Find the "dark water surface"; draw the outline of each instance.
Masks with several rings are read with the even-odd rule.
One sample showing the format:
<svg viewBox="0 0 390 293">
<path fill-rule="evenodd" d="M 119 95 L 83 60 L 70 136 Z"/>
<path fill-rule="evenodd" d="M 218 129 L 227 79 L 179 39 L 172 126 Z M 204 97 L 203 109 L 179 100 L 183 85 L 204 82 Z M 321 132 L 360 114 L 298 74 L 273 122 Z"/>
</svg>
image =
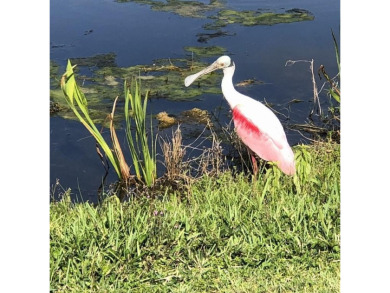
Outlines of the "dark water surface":
<svg viewBox="0 0 390 293">
<path fill-rule="evenodd" d="M 51 0 L 50 17 L 50 58 L 59 65 L 62 74 L 68 58 L 88 57 L 112 52 L 116 54 L 116 64 L 121 68 L 141 64 L 152 64 L 154 59 L 169 58 L 187 58 L 189 54 L 182 49 L 187 46 L 220 46 L 225 48 L 236 64 L 234 83 L 251 78 L 264 81 L 264 84 L 237 88 L 240 92 L 261 101 L 266 101 L 275 105 L 275 109 L 290 116 L 289 123 L 304 123 L 312 107 L 313 91 L 308 63 L 298 63 L 290 67 L 284 67 L 287 60 L 314 60 L 317 69 L 321 64 L 326 65 L 327 72 L 333 77 L 337 72 L 337 68 L 331 30 L 333 30 L 339 43 L 340 4 L 339 0 L 299 1 L 226 1 L 226 8 L 238 10 L 270 9 L 275 12 L 295 8 L 306 9 L 314 15 L 314 20 L 268 26 L 260 25 L 250 27 L 234 24 L 221 28 L 230 35 L 210 39 L 206 44 L 198 42 L 197 33 L 213 33 L 201 27 L 211 19 L 184 17 L 171 12 L 153 11 L 150 6 L 132 2 L 120 3 L 109 0 Z M 50 182 L 53 187 L 57 178 L 64 188 L 71 187 L 73 196 L 85 200 L 96 201 L 96 193 L 104 174 L 104 170 L 96 153 L 94 140 L 81 123 L 52 115 L 50 122 Z M 148 110 L 155 114 L 161 111 L 176 113 L 196 107 L 218 113 L 221 123 L 228 123 L 228 106 L 222 95 L 203 95 L 194 100 L 176 102 L 163 99 L 152 99 Z M 291 145 L 306 141 L 297 131 L 287 130 L 288 139 Z M 304 100 L 304 103 L 292 104 L 289 114 L 286 108 L 287 103 L 294 99 Z M 112 171 L 107 178 L 107 183 L 115 181 L 116 177 Z M 319 87 L 324 82 L 317 80 Z M 325 97 L 323 103 L 326 108 Z"/>
</svg>

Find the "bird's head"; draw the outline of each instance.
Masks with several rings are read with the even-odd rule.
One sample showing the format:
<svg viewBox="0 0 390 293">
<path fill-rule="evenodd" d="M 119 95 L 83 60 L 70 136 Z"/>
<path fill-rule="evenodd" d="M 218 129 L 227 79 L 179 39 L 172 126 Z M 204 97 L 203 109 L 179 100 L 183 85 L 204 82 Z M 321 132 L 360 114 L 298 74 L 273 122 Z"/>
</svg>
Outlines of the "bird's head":
<svg viewBox="0 0 390 293">
<path fill-rule="evenodd" d="M 214 62 L 211 65 L 197 73 L 186 77 L 184 82 L 186 87 L 190 86 L 196 79 L 202 76 L 218 69 L 224 69 L 230 67 L 234 67 L 234 62 L 232 62 L 230 57 L 225 55 L 220 57 Z"/>
<path fill-rule="evenodd" d="M 218 67 L 218 69 L 221 69 L 226 68 L 230 66 L 232 62 L 230 57 L 226 55 L 220 57 L 213 63 L 216 63 Z"/>
</svg>

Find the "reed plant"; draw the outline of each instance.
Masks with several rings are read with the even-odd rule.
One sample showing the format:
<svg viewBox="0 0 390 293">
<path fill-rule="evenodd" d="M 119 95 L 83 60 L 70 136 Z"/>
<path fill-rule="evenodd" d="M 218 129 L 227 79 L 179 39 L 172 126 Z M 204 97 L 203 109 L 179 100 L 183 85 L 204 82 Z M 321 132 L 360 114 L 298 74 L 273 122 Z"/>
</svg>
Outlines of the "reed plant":
<svg viewBox="0 0 390 293">
<path fill-rule="evenodd" d="M 332 35 L 335 51 L 335 55 L 338 68 L 338 72 L 336 76 L 334 78 L 330 78 L 327 73 L 326 74 L 325 67 L 321 65 L 318 72 L 319 72 L 320 77 L 321 77 L 320 73 L 324 76 L 328 83 L 329 83 L 330 87 L 328 91 L 329 95 L 335 99 L 339 104 L 340 102 L 340 97 L 341 95 L 339 82 L 340 80 L 340 60 L 338 44 L 332 29 Z"/>
<path fill-rule="evenodd" d="M 339 84 L 332 81 L 327 78 L 331 86 L 331 87 L 329 91 L 332 97 L 339 103 L 340 103 L 340 96 L 341 96 Z M 338 72 L 337 76 L 340 81 L 340 61 L 339 50 L 338 46 L 337 41 L 333 32 L 332 30 L 332 36 L 334 44 L 335 50 L 336 60 L 338 67 Z"/>
<path fill-rule="evenodd" d="M 153 138 L 153 133 L 152 122 L 150 122 L 150 135 L 148 136 L 146 124 L 147 112 L 148 93 L 147 91 L 143 101 L 141 94 L 140 87 L 137 81 L 133 80 L 129 86 L 125 80 L 124 86 L 125 104 L 126 136 L 131 153 L 134 168 L 137 179 L 143 181 L 148 186 L 153 185 L 157 177 L 156 160 L 156 139 Z M 133 132 L 131 131 L 132 121 L 134 119 L 135 127 L 135 139 L 133 136 Z M 150 137 L 150 148 L 149 145 L 149 137 Z"/>
<path fill-rule="evenodd" d="M 156 179 L 156 141 L 153 137 L 153 126 L 150 122 L 150 139 L 151 145 L 149 149 L 149 143 L 148 132 L 146 127 L 148 94 L 142 101 L 140 88 L 136 80 L 133 80 L 130 87 L 125 80 L 124 86 L 125 106 L 126 135 L 137 179 L 148 186 L 153 185 Z M 89 113 L 87 100 L 79 88 L 75 79 L 74 67 L 68 59 L 66 71 L 63 75 L 61 81 L 61 86 L 67 103 L 81 123 L 82 123 L 95 139 L 98 145 L 102 150 L 114 168 L 120 180 L 127 182 L 131 176 L 130 169 L 126 161 L 114 127 L 114 114 L 118 97 L 114 100 L 112 111 L 108 116 L 112 145 L 112 149 L 108 144 L 99 131 L 90 116 Z M 132 129 L 132 121 L 134 121 L 135 127 L 134 139 Z M 98 153 L 103 162 L 103 156 L 98 148 Z"/>
<path fill-rule="evenodd" d="M 97 143 L 103 150 L 106 156 L 111 163 L 120 179 L 124 179 L 128 178 L 129 174 L 123 173 L 121 171 L 121 161 L 118 157 L 117 153 L 113 152 L 108 144 L 103 137 L 93 121 L 90 116 L 88 108 L 88 104 L 87 100 L 84 95 L 79 88 L 75 79 L 75 74 L 73 70 L 76 65 L 73 67 L 69 59 L 68 61 L 66 71 L 63 75 L 61 79 L 61 88 L 64 94 L 65 99 L 67 103 L 78 119 L 82 123 L 95 139 Z"/>
</svg>

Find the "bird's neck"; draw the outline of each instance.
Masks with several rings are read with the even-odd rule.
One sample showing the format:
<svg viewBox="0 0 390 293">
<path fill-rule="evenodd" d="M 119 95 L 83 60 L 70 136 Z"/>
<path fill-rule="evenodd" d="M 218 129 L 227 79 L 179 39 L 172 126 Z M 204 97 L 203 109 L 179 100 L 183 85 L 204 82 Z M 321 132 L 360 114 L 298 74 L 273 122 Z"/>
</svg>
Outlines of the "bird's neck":
<svg viewBox="0 0 390 293">
<path fill-rule="evenodd" d="M 223 70 L 224 74 L 221 85 L 223 94 L 225 98 L 229 104 L 231 108 L 232 109 L 244 99 L 247 97 L 243 95 L 237 91 L 236 90 L 233 85 L 233 81 L 232 80 L 234 72 L 234 67 L 228 67 Z"/>
</svg>

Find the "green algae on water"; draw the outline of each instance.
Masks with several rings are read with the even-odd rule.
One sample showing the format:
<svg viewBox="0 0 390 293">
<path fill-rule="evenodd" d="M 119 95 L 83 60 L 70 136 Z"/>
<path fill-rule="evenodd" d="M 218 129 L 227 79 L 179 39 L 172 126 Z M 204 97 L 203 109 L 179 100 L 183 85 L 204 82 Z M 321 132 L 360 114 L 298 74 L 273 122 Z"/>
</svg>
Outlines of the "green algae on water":
<svg viewBox="0 0 390 293">
<path fill-rule="evenodd" d="M 78 72 L 76 78 L 81 90 L 85 95 L 88 101 L 88 106 L 91 112 L 91 116 L 95 123 L 103 123 L 110 112 L 115 98 L 119 96 L 123 95 L 123 84 L 125 80 L 129 81 L 136 79 L 141 82 L 142 95 L 148 94 L 150 98 L 162 98 L 176 101 L 194 99 L 204 94 L 220 94 L 220 88 L 218 80 L 221 79 L 222 72 L 214 72 L 207 76 L 199 79 L 194 86 L 186 88 L 184 84 L 185 77 L 198 71 L 209 64 L 198 59 L 215 55 L 220 55 L 227 51 L 221 47 L 202 47 L 198 49 L 195 47 L 188 47 L 186 51 L 194 51 L 195 55 L 190 60 L 185 58 L 177 58 L 173 59 L 167 58 L 154 60 L 152 64 L 136 65 L 128 67 L 118 67 L 115 62 L 115 55 L 109 54 L 96 55 L 88 58 L 74 58 L 72 59 L 77 65 L 74 72 Z M 50 100 L 57 110 L 51 112 L 66 118 L 74 118 L 73 113 L 69 110 L 61 90 L 57 87 L 51 87 L 50 96 Z M 60 80 L 57 67 L 53 65 L 51 68 L 51 80 L 55 85 L 55 80 Z M 118 103 L 117 108 L 119 114 L 121 112 L 122 104 Z"/>
<path fill-rule="evenodd" d="M 165 1 L 149 0 L 118 0 L 116 1 L 121 3 L 126 2 L 132 2 L 146 5 L 150 5 L 151 9 L 157 11 L 169 12 L 185 17 L 201 18 L 206 17 L 206 13 L 214 10 L 224 8 L 224 1 L 219 0 L 215 0 L 209 1 L 209 4 L 206 4 L 200 1 L 185 1 L 169 0 Z"/>
<path fill-rule="evenodd" d="M 217 77 L 222 73 L 211 74 L 208 78 L 200 79 L 197 87 L 185 88 L 184 83 L 185 77 L 193 73 L 196 69 L 206 67 L 207 63 L 195 60 L 191 61 L 185 59 L 177 58 L 175 59 L 161 59 L 155 60 L 153 64 L 149 65 L 138 65 L 124 68 L 112 67 L 105 67 L 95 71 L 95 80 L 101 83 L 105 80 L 107 76 L 115 76 L 117 80 L 130 80 L 135 78 L 141 81 L 143 94 L 148 91 L 150 98 L 157 97 L 172 100 L 186 100 L 195 98 L 204 93 L 219 93 L 219 86 L 216 81 Z"/>
<path fill-rule="evenodd" d="M 239 11 L 227 9 L 228 10 L 221 10 L 215 15 L 208 17 L 214 20 L 214 22 L 204 25 L 203 28 L 209 30 L 216 30 L 226 26 L 230 24 L 237 24 L 245 26 L 268 25 L 273 25 L 283 23 L 289 23 L 303 21 L 309 21 L 315 19 L 312 13 L 306 10 L 302 9 L 295 8 L 286 11 L 283 13 L 265 12 L 261 10 L 254 11 L 250 10 Z"/>
<path fill-rule="evenodd" d="M 116 54 L 114 53 L 107 53 L 105 54 L 101 54 L 95 55 L 91 57 L 77 58 L 72 58 L 70 59 L 72 64 L 75 64 L 80 67 L 82 66 L 91 67 L 100 67 L 98 68 L 104 67 L 111 66 L 109 67 L 116 66 Z"/>
<path fill-rule="evenodd" d="M 210 57 L 217 56 L 226 55 L 227 50 L 225 48 L 218 46 L 199 47 L 191 46 L 187 46 L 189 47 L 184 47 L 184 49 L 185 51 L 193 53 L 197 57 Z"/>
</svg>

